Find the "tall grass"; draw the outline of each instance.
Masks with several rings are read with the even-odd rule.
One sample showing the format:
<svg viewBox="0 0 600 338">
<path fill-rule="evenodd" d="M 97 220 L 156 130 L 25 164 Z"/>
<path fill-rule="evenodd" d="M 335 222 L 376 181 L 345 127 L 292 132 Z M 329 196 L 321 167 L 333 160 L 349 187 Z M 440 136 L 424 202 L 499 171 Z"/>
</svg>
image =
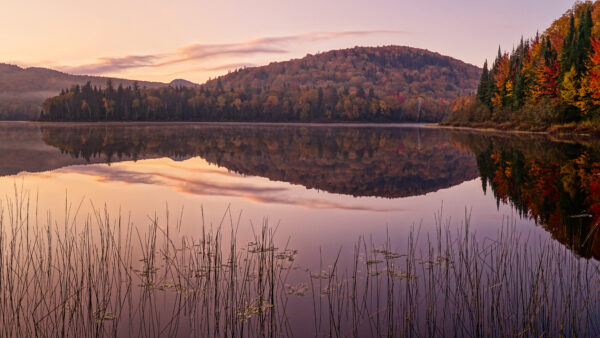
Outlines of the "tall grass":
<svg viewBox="0 0 600 338">
<path fill-rule="evenodd" d="M 180 235 L 181 216 L 174 223 L 167 212 L 161 223 L 156 215 L 144 226 L 135 226 L 130 219 L 111 215 L 106 208 L 97 208 L 87 217 L 77 216 L 81 205 L 65 202 L 64 221 L 58 224 L 50 213 L 38 214 L 36 198 L 15 187 L 14 195 L 3 199 L 0 209 L 0 335 L 9 337 L 34 336 L 138 336 L 145 337 L 168 336 L 336 336 L 596 336 L 600 334 L 600 276 L 597 262 L 579 258 L 555 242 L 535 240 L 521 235 L 510 220 L 504 223 L 493 238 L 482 239 L 471 232 L 468 214 L 461 227 L 451 227 L 438 212 L 436 232 L 423 233 L 415 227 L 406 238 L 398 239 L 389 234 L 382 244 L 364 236 L 356 240 L 353 250 L 339 250 L 332 260 L 315 262 L 309 267 L 296 266 L 296 251 L 276 241 L 276 229 L 263 222 L 255 231 L 251 243 L 238 243 L 241 216 L 236 216 L 228 209 L 218 224 L 211 225 L 200 219 L 196 237 Z"/>
<path fill-rule="evenodd" d="M 493 337 L 520 336 L 598 336 L 600 332 L 600 275 L 598 262 L 579 258 L 555 242 L 535 240 L 519 234 L 513 222 L 507 220 L 494 237 L 481 240 L 470 230 L 469 215 L 465 214 L 465 221 L 459 229 L 452 228 L 449 223 L 442 224 L 439 212 L 436 233 L 420 235 L 418 229 L 413 229 L 406 239 L 404 252 L 393 252 L 390 237 L 381 246 L 360 237 L 354 248 L 354 263 L 348 279 L 332 271 L 329 284 L 337 285 L 333 301 L 349 303 L 332 307 L 331 324 L 336 329 L 335 336 L 489 336 Z"/>
</svg>

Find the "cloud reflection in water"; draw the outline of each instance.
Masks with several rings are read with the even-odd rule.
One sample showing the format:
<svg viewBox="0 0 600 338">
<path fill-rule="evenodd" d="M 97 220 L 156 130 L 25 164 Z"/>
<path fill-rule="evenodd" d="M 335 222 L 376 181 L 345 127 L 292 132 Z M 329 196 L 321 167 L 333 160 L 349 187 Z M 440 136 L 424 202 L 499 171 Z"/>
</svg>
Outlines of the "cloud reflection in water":
<svg viewBox="0 0 600 338">
<path fill-rule="evenodd" d="M 309 209 L 328 209 L 351 210 L 379 212 L 395 212 L 404 210 L 400 208 L 378 206 L 370 206 L 368 201 L 375 198 L 357 198 L 310 189 L 284 182 L 272 181 L 266 178 L 242 175 L 231 172 L 226 169 L 209 164 L 201 158 L 194 158 L 176 163 L 168 158 L 152 160 L 146 160 L 135 162 L 121 162 L 110 165 L 100 164 L 67 167 L 54 171 L 49 175 L 74 174 L 92 176 L 96 182 L 110 183 L 143 184 L 170 187 L 176 191 L 201 196 L 215 196 L 241 198 L 255 203 L 288 205 L 297 206 Z"/>
</svg>

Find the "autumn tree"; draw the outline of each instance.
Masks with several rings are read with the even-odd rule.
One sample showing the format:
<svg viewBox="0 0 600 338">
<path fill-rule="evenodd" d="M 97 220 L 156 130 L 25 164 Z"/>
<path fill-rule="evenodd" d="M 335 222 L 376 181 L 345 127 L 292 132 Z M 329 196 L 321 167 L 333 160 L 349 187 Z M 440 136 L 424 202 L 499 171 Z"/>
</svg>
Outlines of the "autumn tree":
<svg viewBox="0 0 600 338">
<path fill-rule="evenodd" d="M 592 45 L 592 50 L 588 67 L 588 73 L 589 79 L 588 84 L 591 98 L 594 100 L 594 104 L 600 105 L 600 39 L 594 38 L 591 43 Z"/>
<path fill-rule="evenodd" d="M 560 93 L 560 97 L 566 104 L 570 105 L 575 106 L 578 98 L 578 91 L 577 74 L 575 65 L 572 65 L 569 71 L 564 74 L 563 80 L 561 84 Z"/>
</svg>

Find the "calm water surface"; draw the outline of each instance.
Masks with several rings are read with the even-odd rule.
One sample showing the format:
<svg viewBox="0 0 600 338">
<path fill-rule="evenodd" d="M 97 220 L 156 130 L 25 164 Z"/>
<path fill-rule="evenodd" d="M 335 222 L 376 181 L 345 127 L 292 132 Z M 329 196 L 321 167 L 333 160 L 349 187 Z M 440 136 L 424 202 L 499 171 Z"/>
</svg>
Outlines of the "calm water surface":
<svg viewBox="0 0 600 338">
<path fill-rule="evenodd" d="M 86 215 L 93 202 L 99 208 L 105 203 L 109 210 L 130 214 L 134 221 L 144 222 L 151 215 L 164 213 L 167 204 L 173 215 L 183 210 L 183 220 L 192 232 L 199 219 L 202 206 L 208 220 L 218 222 L 228 207 L 241 215 L 241 227 L 249 227 L 251 221 L 258 225 L 265 217 L 271 225 L 279 224 L 279 236 L 293 236 L 295 246 L 306 253 L 321 246 L 340 246 L 365 234 L 381 234 L 388 230 L 399 235 L 412 224 L 427 229 L 434 225 L 434 214 L 439 211 L 457 227 L 469 213 L 472 227 L 483 235 L 495 233 L 505 217 L 513 217 L 522 230 L 552 235 L 563 241 L 570 241 L 560 228 L 589 217 L 573 218 L 569 216 L 593 213 L 595 203 L 593 173 L 599 159 L 595 144 L 559 143 L 535 136 L 498 136 L 415 126 L 359 126 L 183 124 L 149 125 L 122 124 L 96 125 L 79 124 L 64 126 L 38 124 L 0 123 L 0 188 L 9 196 L 17 185 L 38 196 L 40 210 L 62 211 L 66 198 L 72 203 L 84 202 L 79 215 Z M 585 256 L 597 255 L 592 246 L 579 253 Z"/>
<path fill-rule="evenodd" d="M 134 224 L 146 224 L 150 218 L 166 219 L 167 209 L 171 220 L 181 218 L 181 233 L 199 237 L 202 220 L 217 227 L 228 210 L 237 224 L 239 241 L 251 241 L 254 232 L 265 222 L 277 229 L 276 236 L 298 251 L 296 262 L 299 269 L 319 269 L 322 261 L 332 261 L 340 251 L 340 262 L 346 264 L 352 260 L 351 250 L 360 236 L 370 236 L 374 242 L 384 242 L 389 236 L 394 250 L 403 252 L 408 234 L 413 227 L 425 235 L 436 230 L 436 212 L 453 229 L 461 229 L 467 216 L 472 230 L 481 239 L 494 239 L 502 225 L 515 224 L 515 230 L 529 236 L 531 243 L 550 240 L 554 245 L 567 248 L 580 259 L 600 259 L 600 237 L 590 231 L 600 215 L 600 148 L 597 142 L 556 142 L 542 136 L 495 135 L 433 128 L 415 125 L 373 126 L 210 124 L 78 124 L 68 125 L 13 123 L 0 123 L 0 191 L 10 198 L 15 190 L 29 192 L 42 214 L 49 210 L 58 221 L 64 216 L 65 200 L 75 208 L 81 204 L 77 218 L 84 220 L 96 209 L 106 208 L 113 215 L 120 214 L 130 218 Z"/>
</svg>

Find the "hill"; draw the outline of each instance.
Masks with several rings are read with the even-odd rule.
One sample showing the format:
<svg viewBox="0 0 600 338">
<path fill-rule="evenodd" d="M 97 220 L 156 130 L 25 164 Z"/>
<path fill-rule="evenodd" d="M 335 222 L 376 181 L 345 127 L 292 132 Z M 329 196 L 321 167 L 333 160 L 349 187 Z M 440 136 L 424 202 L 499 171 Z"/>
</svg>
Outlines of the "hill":
<svg viewBox="0 0 600 338">
<path fill-rule="evenodd" d="M 296 86 L 325 88 L 329 87 L 340 88 L 353 92 L 373 90 L 375 95 L 382 97 L 392 97 L 399 101 L 406 120 L 416 121 L 420 119 L 428 121 L 439 121 L 447 111 L 448 105 L 454 99 L 463 95 L 472 93 L 476 90 L 481 70 L 477 67 L 453 58 L 423 49 L 400 46 L 385 46 L 383 47 L 358 47 L 331 51 L 283 62 L 275 62 L 266 66 L 241 69 L 207 82 L 208 87 L 215 88 L 220 84 L 227 90 L 234 88 L 268 88 L 272 90 L 282 90 L 287 86 Z"/>
<path fill-rule="evenodd" d="M 284 62 L 272 63 L 266 66 L 242 69 L 209 81 L 198 88 L 182 87 L 139 90 L 128 88 L 120 94 L 113 89 L 94 91 L 89 88 L 84 92 L 71 91 L 45 101 L 42 119 L 55 121 L 138 120 L 257 121 L 439 121 L 446 115 L 450 102 L 455 98 L 475 91 L 480 73 L 478 68 L 455 59 L 425 50 L 406 47 L 388 46 L 384 47 L 358 47 L 319 54 Z"/>
<path fill-rule="evenodd" d="M 509 128 L 552 131 L 559 124 L 571 124 L 558 129 L 569 128 L 580 131 L 600 133 L 600 1 L 576 2 L 574 6 L 551 24 L 544 33 L 527 40 L 522 40 L 511 53 L 504 53 L 499 50 L 497 58 L 488 71 L 487 62 L 482 74 L 476 95 L 458 100 L 453 109 L 450 124 L 480 126 L 484 124 Z"/>
<path fill-rule="evenodd" d="M 83 85 L 89 81 L 92 86 L 101 87 L 106 86 L 108 78 L 104 77 L 72 75 L 50 69 L 33 67 L 29 68 L 22 68 L 14 65 L 4 64 L 0 64 L 0 120 L 29 120 L 37 118 L 44 100 L 58 94 L 64 89 L 68 89 L 75 85 Z M 110 78 L 115 86 L 132 86 L 135 80 L 130 80 L 114 78 Z M 162 83 L 138 81 L 140 86 L 150 88 L 154 88 L 167 85 Z"/>
<path fill-rule="evenodd" d="M 175 79 L 169 83 L 169 85 L 174 86 L 179 86 L 196 87 L 200 87 L 200 85 L 196 83 L 182 79 Z"/>
</svg>

